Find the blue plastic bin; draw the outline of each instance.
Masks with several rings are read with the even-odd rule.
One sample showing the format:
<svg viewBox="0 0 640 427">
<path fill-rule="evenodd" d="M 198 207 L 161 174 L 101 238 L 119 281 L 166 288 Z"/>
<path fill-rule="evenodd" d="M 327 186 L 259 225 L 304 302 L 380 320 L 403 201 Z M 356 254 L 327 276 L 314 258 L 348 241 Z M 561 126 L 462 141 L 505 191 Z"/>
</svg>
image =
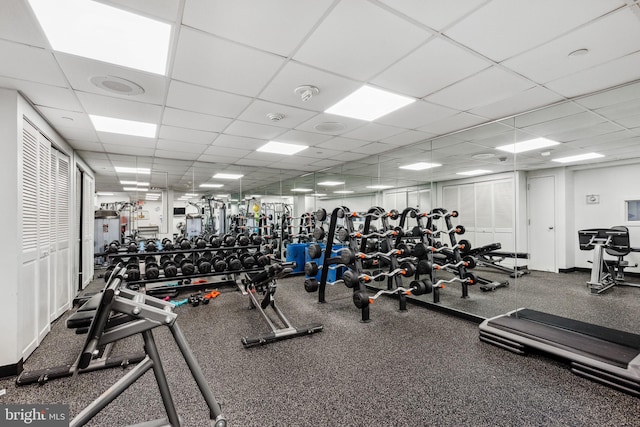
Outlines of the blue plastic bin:
<svg viewBox="0 0 640 427">
<path fill-rule="evenodd" d="M 333 282 L 337 280 L 342 277 L 342 273 L 345 268 L 338 268 L 336 269 L 329 269 L 327 279 L 328 282 Z M 320 258 L 314 260 L 310 258 L 308 249 L 309 245 L 305 249 L 305 262 L 309 262 L 311 261 L 315 262 L 319 267 L 323 265 L 324 259 L 324 255 L 325 245 L 321 243 L 320 245 L 323 250 L 323 252 Z M 340 246 L 333 245 L 332 257 L 337 257 L 338 255 L 337 249 L 340 249 Z M 321 278 L 322 270 L 320 269 L 315 277 L 318 281 Z"/>
<path fill-rule="evenodd" d="M 296 262 L 296 267 L 292 271 L 292 273 L 299 273 L 304 272 L 305 256 L 305 249 L 309 246 L 306 244 L 294 244 L 292 243 L 287 245 L 286 250 L 286 262 Z"/>
</svg>

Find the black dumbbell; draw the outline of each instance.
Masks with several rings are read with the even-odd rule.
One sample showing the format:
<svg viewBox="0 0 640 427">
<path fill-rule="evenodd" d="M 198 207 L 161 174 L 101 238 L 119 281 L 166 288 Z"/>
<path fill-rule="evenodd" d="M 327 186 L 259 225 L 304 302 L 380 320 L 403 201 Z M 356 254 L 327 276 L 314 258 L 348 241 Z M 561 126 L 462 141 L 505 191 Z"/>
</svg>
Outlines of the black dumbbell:
<svg viewBox="0 0 640 427">
<path fill-rule="evenodd" d="M 113 240 L 108 246 L 106 252 L 111 253 L 117 253 L 119 250 L 120 246 L 120 242 L 116 240 Z"/>
<path fill-rule="evenodd" d="M 230 271 L 234 271 L 241 270 L 243 266 L 242 267 L 242 263 L 238 257 L 234 254 L 228 256 L 225 260 L 226 264 L 227 264 Z"/>
<path fill-rule="evenodd" d="M 216 272 L 223 272 L 228 269 L 227 268 L 228 266 L 226 262 L 222 257 L 218 256 L 214 257 L 211 263 L 212 263 L 213 269 Z"/>
<path fill-rule="evenodd" d="M 180 248 L 180 249 L 185 250 L 193 249 L 192 248 L 192 246 L 188 239 L 184 238 L 179 242 Z"/>
<path fill-rule="evenodd" d="M 145 244 L 145 252 L 157 252 L 158 250 L 158 248 L 156 242 L 152 240 L 147 240 Z"/>
<path fill-rule="evenodd" d="M 218 248 L 222 246 L 223 242 L 222 238 L 221 238 L 217 236 L 211 236 L 210 241 L 209 241 L 212 247 L 214 248 Z"/>
<path fill-rule="evenodd" d="M 271 261 L 270 257 L 269 257 L 263 253 L 257 251 L 254 255 L 257 265 L 263 267 L 269 265 Z"/>
<path fill-rule="evenodd" d="M 196 239 L 195 244 L 196 248 L 201 249 L 203 249 L 207 247 L 207 241 L 200 237 Z"/>
<path fill-rule="evenodd" d="M 195 274 L 195 266 L 190 258 L 185 258 L 180 261 L 180 267 L 182 274 L 186 276 Z"/>
<path fill-rule="evenodd" d="M 212 265 L 210 261 L 203 257 L 201 257 L 197 259 L 196 264 L 199 273 L 208 274 L 206 273 L 211 273 L 212 269 Z"/>
<path fill-rule="evenodd" d="M 137 257 L 131 257 L 128 262 L 126 267 L 126 271 L 127 281 L 135 281 L 140 280 L 140 278 L 139 261 Z"/>
<path fill-rule="evenodd" d="M 244 268 L 249 269 L 253 268 L 256 264 L 257 263 L 255 258 L 252 254 L 248 253 L 243 253 L 239 255 L 239 258 Z"/>
<path fill-rule="evenodd" d="M 247 246 L 251 244 L 251 241 L 248 236 L 247 236 L 243 234 L 239 234 L 236 239 L 236 241 L 237 245 L 243 247 Z"/>
<path fill-rule="evenodd" d="M 158 265 L 154 256 L 147 256 L 145 259 L 145 279 L 156 279 L 159 277 L 160 273 Z"/>
<path fill-rule="evenodd" d="M 163 250 L 167 251 L 171 251 L 174 250 L 174 246 L 173 242 L 169 239 L 168 238 L 164 238 L 162 241 Z"/>
<path fill-rule="evenodd" d="M 226 247 L 234 247 L 235 245 L 235 239 L 232 235 L 228 234 L 225 234 L 222 238 L 222 244 Z"/>
<path fill-rule="evenodd" d="M 127 252 L 130 253 L 134 253 L 138 252 L 138 245 L 134 242 L 132 242 L 128 244 L 127 248 Z"/>
</svg>

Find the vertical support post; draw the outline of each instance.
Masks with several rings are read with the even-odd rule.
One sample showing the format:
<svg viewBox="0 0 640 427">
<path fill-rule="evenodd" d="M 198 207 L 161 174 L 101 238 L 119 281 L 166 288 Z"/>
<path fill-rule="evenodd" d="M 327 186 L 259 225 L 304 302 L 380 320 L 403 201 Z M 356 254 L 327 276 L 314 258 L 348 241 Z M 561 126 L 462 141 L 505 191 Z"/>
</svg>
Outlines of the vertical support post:
<svg viewBox="0 0 640 427">
<path fill-rule="evenodd" d="M 168 383 L 155 342 L 151 330 L 142 332 L 145 348 L 145 350 L 153 362 L 153 370 L 160 392 L 170 425 L 173 427 L 180 427 L 180 421 L 171 394 Z"/>
</svg>

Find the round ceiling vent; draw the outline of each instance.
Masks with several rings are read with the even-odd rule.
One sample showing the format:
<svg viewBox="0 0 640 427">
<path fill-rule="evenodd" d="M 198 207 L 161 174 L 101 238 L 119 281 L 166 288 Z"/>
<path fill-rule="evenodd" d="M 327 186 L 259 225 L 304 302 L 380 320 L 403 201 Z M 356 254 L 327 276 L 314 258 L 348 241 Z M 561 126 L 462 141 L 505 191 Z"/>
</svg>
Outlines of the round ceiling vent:
<svg viewBox="0 0 640 427">
<path fill-rule="evenodd" d="M 286 116 L 285 114 L 281 113 L 267 113 L 266 116 L 270 121 L 272 121 L 276 122 L 281 120 L 285 118 Z"/>
<path fill-rule="evenodd" d="M 495 154 L 491 153 L 479 153 L 471 156 L 471 158 L 478 160 L 484 160 L 489 159 L 495 157 Z"/>
<path fill-rule="evenodd" d="M 314 129 L 320 132 L 330 133 L 334 133 L 339 132 L 345 129 L 346 128 L 344 124 L 339 122 L 322 122 L 324 123 L 319 123 L 314 126 Z"/>
<path fill-rule="evenodd" d="M 129 80 L 113 76 L 95 76 L 90 78 L 90 82 L 95 86 L 110 93 L 114 93 L 119 95 L 134 96 L 142 94 L 146 91 L 141 86 Z"/>
</svg>

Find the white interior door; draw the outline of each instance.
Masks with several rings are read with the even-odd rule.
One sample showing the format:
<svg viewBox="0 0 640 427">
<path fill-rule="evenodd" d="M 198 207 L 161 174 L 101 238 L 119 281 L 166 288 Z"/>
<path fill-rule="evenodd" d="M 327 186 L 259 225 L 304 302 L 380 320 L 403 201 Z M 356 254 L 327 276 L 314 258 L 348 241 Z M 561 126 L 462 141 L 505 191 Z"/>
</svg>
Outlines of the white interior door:
<svg viewBox="0 0 640 427">
<path fill-rule="evenodd" d="M 553 176 L 548 176 L 544 177 L 539 177 L 529 178 L 527 183 L 528 205 L 528 210 L 529 256 L 528 265 L 529 269 L 542 271 L 557 272 L 556 265 L 556 241 L 555 218 L 555 180 Z"/>
</svg>

